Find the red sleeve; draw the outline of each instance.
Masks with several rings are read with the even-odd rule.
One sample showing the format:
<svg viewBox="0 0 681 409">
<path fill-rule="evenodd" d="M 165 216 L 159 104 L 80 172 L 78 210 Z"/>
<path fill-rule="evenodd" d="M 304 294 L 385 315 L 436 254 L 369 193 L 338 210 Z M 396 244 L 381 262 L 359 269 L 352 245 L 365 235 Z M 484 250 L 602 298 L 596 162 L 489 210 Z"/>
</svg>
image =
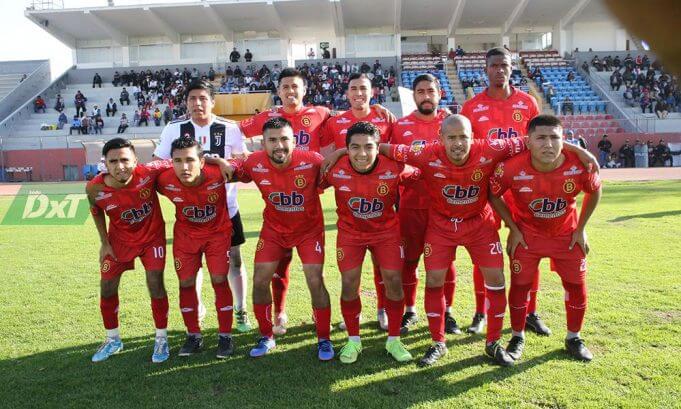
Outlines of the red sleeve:
<svg viewBox="0 0 681 409">
<path fill-rule="evenodd" d="M 395 121 L 392 121 L 388 123 L 387 129 L 385 133 L 382 137 L 381 139 L 381 143 L 390 143 L 392 140 L 392 132 Z"/>
<path fill-rule="evenodd" d="M 428 162 L 429 159 L 434 149 L 440 145 L 430 144 L 425 146 L 421 145 L 405 145 L 401 144 L 399 145 L 390 145 L 390 151 L 387 156 L 395 161 L 409 164 L 418 167 Z"/>
<path fill-rule="evenodd" d="M 164 171 L 173 167 L 171 159 L 167 159 L 163 160 L 155 160 L 148 163 L 141 165 L 149 172 L 151 176 L 156 177 Z"/>
<path fill-rule="evenodd" d="M 504 162 L 499 162 L 496 167 L 494 173 L 490 179 L 490 191 L 494 196 L 499 197 L 503 195 L 503 194 L 510 186 L 508 175 L 506 173 L 504 167 Z"/>
<path fill-rule="evenodd" d="M 492 156 L 498 161 L 506 160 L 518 154 L 527 150 L 524 140 L 524 137 L 512 137 L 514 138 L 494 139 L 489 141 L 485 139 L 480 141 L 487 144 L 487 150 L 491 152 Z"/>
<path fill-rule="evenodd" d="M 318 186 L 320 191 L 322 191 L 331 186 L 330 182 L 328 181 L 327 177 L 328 171 L 327 174 L 324 174 L 320 175 L 319 180 Z M 331 171 L 330 169 L 329 172 Z"/>
<path fill-rule="evenodd" d="M 333 129 L 331 123 L 331 119 L 326 119 L 323 123 L 321 127 L 320 134 L 321 134 L 320 141 L 320 147 L 323 148 L 333 143 L 335 139 L 333 133 Z M 337 149 L 340 147 L 334 147 Z"/>
<path fill-rule="evenodd" d="M 400 173 L 400 184 L 404 186 L 408 186 L 421 179 L 421 170 L 417 168 L 407 165 L 400 164 L 403 169 Z"/>
<path fill-rule="evenodd" d="M 472 104 L 467 101 L 467 102 L 464 103 L 460 112 L 460 114 L 466 117 L 470 120 L 472 121 L 471 113 L 470 111 L 470 107 Z"/>
<path fill-rule="evenodd" d="M 585 171 L 582 175 L 582 190 L 587 193 L 593 193 L 599 190 L 602 184 L 599 174 L 595 172 L 591 173 Z"/>
<path fill-rule="evenodd" d="M 252 181 L 251 175 L 246 169 L 247 166 L 246 161 L 248 160 L 238 159 L 232 159 L 228 161 L 234 168 L 234 172 L 231 180 L 239 181 L 244 183 L 248 183 Z"/>
<path fill-rule="evenodd" d="M 239 126 L 241 130 L 245 137 L 251 138 L 255 136 L 262 135 L 262 124 L 261 115 L 266 113 L 261 113 L 245 119 L 239 122 Z"/>
</svg>

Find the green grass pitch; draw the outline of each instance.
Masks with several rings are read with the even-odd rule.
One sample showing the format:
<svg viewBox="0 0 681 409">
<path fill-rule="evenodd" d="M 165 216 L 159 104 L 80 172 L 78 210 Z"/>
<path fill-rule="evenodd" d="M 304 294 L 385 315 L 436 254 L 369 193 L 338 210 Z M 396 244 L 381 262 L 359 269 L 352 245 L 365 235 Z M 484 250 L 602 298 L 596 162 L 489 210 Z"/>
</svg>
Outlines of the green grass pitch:
<svg viewBox="0 0 681 409">
<path fill-rule="evenodd" d="M 276 351 L 256 361 L 246 355 L 256 339 L 256 332 L 235 336 L 236 356 L 224 361 L 215 360 L 216 328 L 212 291 L 206 277 L 204 299 L 210 311 L 205 323 L 206 351 L 184 360 L 176 356 L 184 335 L 178 304 L 177 279 L 168 256 L 165 280 L 171 306 L 169 326 L 172 358 L 157 366 L 150 362 L 153 340 L 153 324 L 141 267 L 124 275 L 120 291 L 120 319 L 125 351 L 97 365 L 89 360 L 104 336 L 98 306 L 98 243 L 93 223 L 65 226 L 0 226 L 0 406 L 5 408 L 72 407 L 84 408 L 191 407 L 249 408 L 254 407 L 396 408 L 417 407 L 548 407 L 565 408 L 598 407 L 681 407 L 681 182 L 605 183 L 604 197 L 588 229 L 592 252 L 589 258 L 589 303 L 583 335 L 596 358 L 589 365 L 570 360 L 562 349 L 565 330 L 563 294 L 557 275 L 548 271 L 548 263 L 543 261 L 538 310 L 555 334 L 544 339 L 529 333 L 525 354 L 514 368 L 493 367 L 483 356 L 483 336 L 447 336 L 450 353 L 432 368 L 418 369 L 414 363 L 398 364 L 384 354 L 385 334 L 376 329 L 375 300 L 369 263 L 365 263 L 362 336 L 365 349 L 357 364 L 345 366 L 338 361 L 318 363 L 309 301 L 298 259 L 294 257 L 289 305 L 290 333 L 279 338 Z M 335 216 L 332 192 L 323 197 L 327 229 L 325 277 L 332 301 L 333 323 L 339 323 L 340 277 L 334 260 Z M 241 190 L 239 200 L 247 238 L 243 253 L 250 276 L 263 205 L 257 191 Z M 454 314 L 461 326 L 469 324 L 473 309 L 471 262 L 464 249 L 457 256 L 458 280 Z M 422 280 L 417 301 L 422 322 L 403 339 L 416 358 L 421 356 L 430 342 L 422 310 Z M 162 198 L 168 234 L 172 233 L 172 204 Z M 345 332 L 334 330 L 331 335 L 337 351 L 345 340 Z M 6 213 L 13 198 L 0 196 L 0 219 Z M 510 338 L 508 329 L 504 330 L 504 341 Z"/>
</svg>

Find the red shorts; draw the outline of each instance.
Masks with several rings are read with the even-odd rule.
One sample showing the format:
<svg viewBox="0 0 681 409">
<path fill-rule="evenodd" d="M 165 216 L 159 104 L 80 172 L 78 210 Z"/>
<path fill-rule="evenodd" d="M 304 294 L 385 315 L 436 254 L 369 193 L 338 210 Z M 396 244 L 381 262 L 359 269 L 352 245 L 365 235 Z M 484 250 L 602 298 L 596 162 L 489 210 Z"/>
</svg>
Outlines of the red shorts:
<svg viewBox="0 0 681 409">
<path fill-rule="evenodd" d="M 185 234 L 180 235 L 174 234 L 173 249 L 174 263 L 176 272 L 180 280 L 186 280 L 195 276 L 202 263 L 202 256 L 205 255 L 206 263 L 209 272 L 211 276 L 226 276 L 229 272 L 229 266 L 230 258 L 229 253 L 231 245 L 231 230 L 221 235 L 216 234 L 206 238 L 193 238 Z"/>
<path fill-rule="evenodd" d="M 375 264 L 386 270 L 402 271 L 404 259 L 404 250 L 397 231 L 393 234 L 387 234 L 382 236 L 369 239 L 363 238 L 359 235 L 341 231 L 339 231 L 337 236 L 336 253 L 338 266 L 341 273 L 352 269 L 362 265 L 367 248 L 372 254 L 372 259 Z"/>
<path fill-rule="evenodd" d="M 400 207 L 398 211 L 398 215 L 400 222 L 400 232 L 402 240 L 404 244 L 405 260 L 412 261 L 418 260 L 423 252 L 425 239 L 426 228 L 428 224 L 428 209 L 413 209 Z"/>
<path fill-rule="evenodd" d="M 279 261 L 294 248 L 296 248 L 302 264 L 324 264 L 324 230 L 320 230 L 296 236 L 284 236 L 269 228 L 263 225 L 256 248 L 255 259 L 255 263 L 266 263 Z"/>
<path fill-rule="evenodd" d="M 533 282 L 540 260 L 545 257 L 550 258 L 552 270 L 558 273 L 562 280 L 571 283 L 585 283 L 587 267 L 585 255 L 581 247 L 577 244 L 570 250 L 571 235 L 554 237 L 541 236 L 525 232 L 523 236 L 528 246 L 527 250 L 521 246 L 517 247 L 511 261 L 511 282 L 520 285 L 528 284 Z"/>
<path fill-rule="evenodd" d="M 100 275 L 103 280 L 110 280 L 119 276 L 125 271 L 135 269 L 134 258 L 139 257 L 146 271 L 163 271 L 165 266 L 166 241 L 164 236 L 158 238 L 146 244 L 139 246 L 132 245 L 129 243 L 125 243 L 113 241 L 111 245 L 117 260 L 114 260 L 108 255 L 100 265 Z"/>
<path fill-rule="evenodd" d="M 485 212 L 478 216 L 466 219 L 449 219 L 432 211 L 426 233 L 424 249 L 424 261 L 426 271 L 443 270 L 448 269 L 455 257 L 456 250 L 459 245 L 464 246 L 470 254 L 473 264 L 485 268 L 503 268 L 503 251 L 495 224 L 494 218 L 491 212 Z"/>
</svg>

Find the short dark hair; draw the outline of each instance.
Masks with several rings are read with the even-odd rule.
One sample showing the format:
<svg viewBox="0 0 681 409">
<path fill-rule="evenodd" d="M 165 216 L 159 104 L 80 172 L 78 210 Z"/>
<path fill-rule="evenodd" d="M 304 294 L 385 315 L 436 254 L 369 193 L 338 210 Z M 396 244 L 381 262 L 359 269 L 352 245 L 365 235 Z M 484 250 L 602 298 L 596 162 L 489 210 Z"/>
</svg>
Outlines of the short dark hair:
<svg viewBox="0 0 681 409">
<path fill-rule="evenodd" d="M 173 141 L 171 145 L 171 149 L 170 153 L 171 158 L 175 150 L 177 150 L 195 147 L 197 149 L 197 153 L 199 153 L 199 158 L 201 155 L 201 148 L 198 141 L 194 138 L 189 136 L 181 136 Z"/>
<path fill-rule="evenodd" d="M 433 83 L 437 86 L 438 89 L 440 89 L 440 83 L 438 79 L 433 75 L 429 73 L 419 74 L 413 81 L 412 84 L 412 90 L 416 90 L 415 89 L 419 82 L 426 81 Z"/>
<path fill-rule="evenodd" d="M 560 119 L 554 115 L 546 114 L 542 114 L 535 117 L 529 122 L 527 131 L 528 135 L 533 131 L 534 131 L 536 127 L 541 126 L 546 126 L 555 127 L 559 126 L 562 127 L 562 123 Z"/>
<path fill-rule="evenodd" d="M 273 117 L 264 123 L 262 133 L 264 136 L 265 131 L 271 129 L 282 129 L 288 127 L 292 129 L 291 123 L 286 119 L 282 117 Z"/>
<path fill-rule="evenodd" d="M 215 91 L 213 85 L 209 81 L 202 79 L 195 79 L 189 83 L 185 92 L 185 101 L 187 100 L 191 91 L 199 89 L 200 90 L 205 90 L 209 93 L 211 100 L 214 98 Z"/>
<path fill-rule="evenodd" d="M 301 71 L 300 71 L 295 68 L 288 67 L 288 68 L 283 69 L 280 74 L 278 79 L 280 84 L 284 78 L 291 77 L 297 77 L 304 81 L 305 81 L 305 78 Z"/>
<path fill-rule="evenodd" d="M 122 138 L 113 138 L 105 143 L 102 149 L 102 156 L 106 157 L 108 152 L 111 150 L 115 149 L 130 148 L 134 154 L 135 150 L 133 144 L 129 140 Z"/>
<path fill-rule="evenodd" d="M 361 121 L 354 124 L 347 129 L 346 138 L 346 147 L 349 146 L 352 136 L 359 134 L 371 136 L 378 144 L 380 140 L 380 130 L 376 126 L 369 122 Z"/>
<path fill-rule="evenodd" d="M 506 48 L 502 47 L 495 47 L 488 50 L 485 57 L 486 63 L 489 62 L 489 59 L 494 56 L 502 56 L 506 57 L 511 58 L 511 54 Z"/>
<path fill-rule="evenodd" d="M 371 81 L 369 77 L 368 77 L 366 73 L 356 72 L 358 73 L 353 73 L 349 76 L 348 80 L 348 84 L 351 81 L 358 79 L 366 79 L 370 81 Z"/>
</svg>

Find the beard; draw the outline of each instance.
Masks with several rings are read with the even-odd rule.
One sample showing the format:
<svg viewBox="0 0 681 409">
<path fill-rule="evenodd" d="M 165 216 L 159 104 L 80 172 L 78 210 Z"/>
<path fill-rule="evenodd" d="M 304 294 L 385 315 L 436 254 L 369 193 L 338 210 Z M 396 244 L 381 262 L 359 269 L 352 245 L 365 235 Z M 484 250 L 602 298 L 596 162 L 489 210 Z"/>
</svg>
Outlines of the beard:
<svg viewBox="0 0 681 409">
<path fill-rule="evenodd" d="M 272 153 L 269 157 L 273 163 L 280 164 L 284 164 L 286 161 L 289 155 L 289 151 L 287 150 L 280 150 Z M 282 155 L 278 155 L 279 153 L 284 154 Z"/>
<path fill-rule="evenodd" d="M 424 104 L 426 104 L 427 103 L 422 103 L 417 106 L 417 108 L 418 112 L 424 115 L 430 115 L 434 112 L 435 112 L 437 105 L 433 103 L 429 103 L 432 105 L 432 108 L 424 108 Z"/>
</svg>

